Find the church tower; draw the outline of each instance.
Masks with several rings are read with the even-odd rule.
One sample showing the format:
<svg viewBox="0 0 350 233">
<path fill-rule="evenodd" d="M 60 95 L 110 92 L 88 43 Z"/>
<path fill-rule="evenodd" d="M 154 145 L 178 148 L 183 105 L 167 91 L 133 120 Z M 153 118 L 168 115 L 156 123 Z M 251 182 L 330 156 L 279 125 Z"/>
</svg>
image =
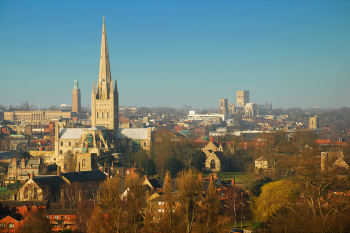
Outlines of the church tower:
<svg viewBox="0 0 350 233">
<path fill-rule="evenodd" d="M 72 94 L 72 112 L 80 113 L 81 111 L 81 97 L 80 90 L 78 85 L 78 81 L 76 80 L 75 79 L 74 88 Z"/>
<path fill-rule="evenodd" d="M 92 127 L 97 126 L 103 126 L 110 130 L 114 130 L 118 129 L 118 119 L 119 107 L 118 98 L 117 83 L 115 80 L 115 85 L 113 85 L 113 80 L 111 79 L 111 75 L 109 57 L 107 39 L 106 31 L 105 26 L 105 20 L 103 16 L 103 22 L 102 37 L 101 48 L 100 63 L 99 76 L 96 88 L 95 87 L 95 82 L 93 81 L 92 93 L 91 100 L 91 117 Z"/>
</svg>

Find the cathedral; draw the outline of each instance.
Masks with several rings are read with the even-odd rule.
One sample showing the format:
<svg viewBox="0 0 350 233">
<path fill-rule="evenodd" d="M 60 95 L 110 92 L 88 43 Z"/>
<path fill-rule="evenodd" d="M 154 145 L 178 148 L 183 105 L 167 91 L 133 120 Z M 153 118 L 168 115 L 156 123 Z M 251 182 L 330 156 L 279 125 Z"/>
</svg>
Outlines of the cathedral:
<svg viewBox="0 0 350 233">
<path fill-rule="evenodd" d="M 119 125 L 118 121 L 119 101 L 118 99 L 117 82 L 113 85 L 113 81 L 111 75 L 107 39 L 104 16 L 103 18 L 103 23 L 102 36 L 101 49 L 100 62 L 99 77 L 97 82 L 97 86 L 95 89 L 95 82 L 93 82 L 92 92 L 91 97 L 91 117 L 92 127 L 97 126 L 103 126 L 110 130 L 117 130 Z"/>
</svg>

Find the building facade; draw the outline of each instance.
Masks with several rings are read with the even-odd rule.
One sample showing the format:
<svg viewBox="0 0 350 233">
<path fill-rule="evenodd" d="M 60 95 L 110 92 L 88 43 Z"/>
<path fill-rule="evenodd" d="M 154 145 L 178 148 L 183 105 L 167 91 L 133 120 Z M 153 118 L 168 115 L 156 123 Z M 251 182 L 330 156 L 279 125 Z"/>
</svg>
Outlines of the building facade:
<svg viewBox="0 0 350 233">
<path fill-rule="evenodd" d="M 111 79 L 111 75 L 109 57 L 107 39 L 106 31 L 105 26 L 105 21 L 103 17 L 102 41 L 101 46 L 100 67 L 99 74 L 99 78 L 97 83 L 97 87 L 95 89 L 95 82 L 93 82 L 92 94 L 91 99 L 91 117 L 92 127 L 97 126 L 103 126 L 110 130 L 114 130 L 118 129 L 118 105 L 119 107 L 118 98 L 117 83 L 115 80 L 115 84 L 113 87 L 113 80 Z"/>
<path fill-rule="evenodd" d="M 228 101 L 228 99 L 220 99 L 219 101 L 219 105 L 218 114 L 229 114 Z"/>
<path fill-rule="evenodd" d="M 249 103 L 249 91 L 247 90 L 239 90 L 241 91 L 237 91 L 237 103 L 238 103 L 243 107 L 247 104 L 245 103 Z"/>
</svg>

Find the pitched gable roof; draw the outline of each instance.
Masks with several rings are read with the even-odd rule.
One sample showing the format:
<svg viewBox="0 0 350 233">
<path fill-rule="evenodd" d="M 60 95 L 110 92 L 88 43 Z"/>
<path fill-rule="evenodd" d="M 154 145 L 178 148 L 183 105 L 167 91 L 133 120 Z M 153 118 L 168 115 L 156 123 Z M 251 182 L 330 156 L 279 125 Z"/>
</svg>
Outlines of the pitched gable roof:
<svg viewBox="0 0 350 233">
<path fill-rule="evenodd" d="M 70 182 L 83 182 L 90 181 L 103 180 L 105 179 L 107 175 L 106 174 L 99 170 L 93 170 L 91 171 L 72 172 L 67 173 L 63 173 L 62 176 Z"/>
</svg>

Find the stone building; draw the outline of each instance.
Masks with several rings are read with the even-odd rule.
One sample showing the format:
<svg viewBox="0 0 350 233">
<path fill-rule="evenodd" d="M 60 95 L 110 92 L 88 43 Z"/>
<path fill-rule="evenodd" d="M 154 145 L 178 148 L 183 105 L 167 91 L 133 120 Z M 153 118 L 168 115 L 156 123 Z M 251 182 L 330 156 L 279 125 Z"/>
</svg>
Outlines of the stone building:
<svg viewBox="0 0 350 233">
<path fill-rule="evenodd" d="M 249 91 L 247 90 L 239 90 L 241 91 L 237 91 L 237 103 L 241 105 L 243 108 L 248 102 L 249 104 Z"/>
<path fill-rule="evenodd" d="M 217 152 L 213 152 L 206 154 L 205 169 L 205 171 L 210 172 L 222 172 L 223 170 L 223 163 L 225 159 L 224 160 L 223 152 L 221 151 L 215 151 Z"/>
<path fill-rule="evenodd" d="M 309 120 L 309 129 L 314 130 L 314 129 L 318 129 L 319 127 L 319 120 L 317 115 L 313 116 L 315 117 L 310 117 Z"/>
<path fill-rule="evenodd" d="M 150 152 L 150 148 L 151 150 L 153 136 L 154 128 L 148 127 L 150 128 L 131 128 L 119 129 L 117 130 L 117 134 L 116 136 L 119 142 L 121 152 L 124 153 L 129 153 L 136 152 L 142 149 L 148 152 Z"/>
<path fill-rule="evenodd" d="M 72 112 L 79 113 L 81 112 L 81 95 L 78 83 L 77 79 L 76 81 L 75 79 L 74 88 L 72 92 Z"/>
<path fill-rule="evenodd" d="M 26 159 L 24 158 L 20 160 L 16 159 L 18 158 L 13 158 L 10 162 L 8 168 L 8 179 L 11 180 L 17 180 L 24 181 L 30 178 L 30 174 L 33 174 L 38 175 L 40 171 L 41 167 L 42 164 L 40 159 Z"/>
<path fill-rule="evenodd" d="M 103 126 L 110 130 L 114 130 L 118 129 L 119 124 L 118 113 L 119 102 L 118 98 L 117 83 L 115 80 L 115 84 L 113 87 L 113 80 L 111 79 L 111 75 L 109 57 L 107 39 L 104 16 L 103 18 L 103 22 L 102 37 L 101 48 L 100 63 L 99 78 L 97 83 L 97 87 L 95 89 L 95 81 L 93 84 L 91 99 L 91 117 L 92 127 L 97 126 Z"/>
<path fill-rule="evenodd" d="M 218 114 L 229 114 L 228 99 L 220 99 L 219 102 Z"/>
</svg>

